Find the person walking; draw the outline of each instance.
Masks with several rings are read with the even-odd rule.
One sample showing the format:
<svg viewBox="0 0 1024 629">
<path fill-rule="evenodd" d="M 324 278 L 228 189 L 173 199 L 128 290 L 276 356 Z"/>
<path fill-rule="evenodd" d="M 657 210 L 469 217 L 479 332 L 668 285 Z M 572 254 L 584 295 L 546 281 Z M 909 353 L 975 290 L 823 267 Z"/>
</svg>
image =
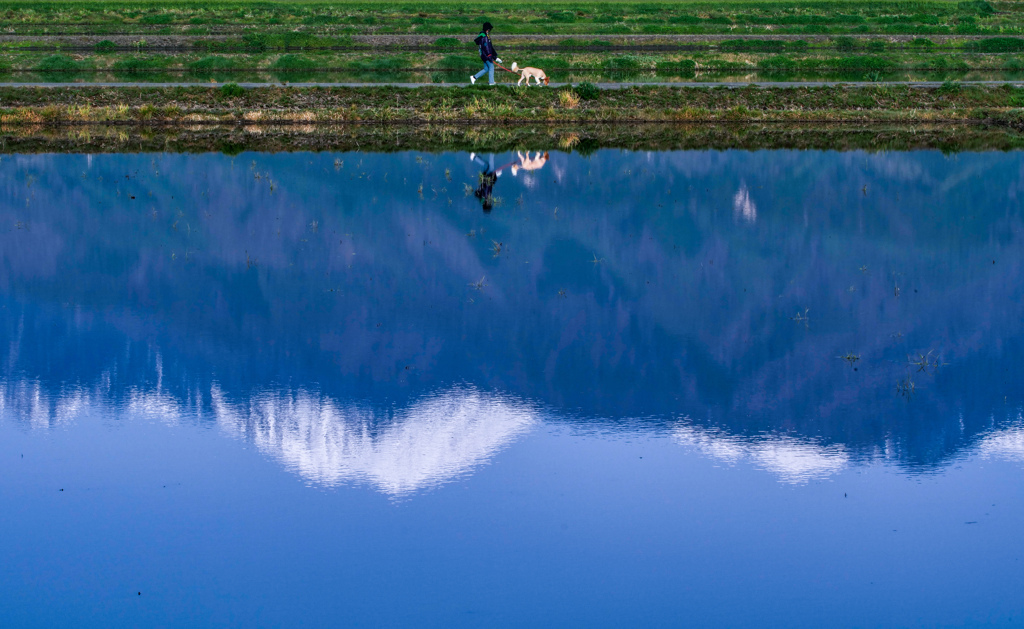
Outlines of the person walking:
<svg viewBox="0 0 1024 629">
<path fill-rule="evenodd" d="M 471 84 L 475 84 L 476 80 L 487 74 L 489 79 L 489 85 L 495 85 L 494 74 L 495 62 L 499 63 L 503 62 L 497 56 L 491 40 L 489 34 L 493 27 L 491 23 L 485 22 L 482 26 L 482 31 L 474 41 L 478 45 L 480 57 L 485 64 L 483 69 L 475 75 L 470 77 Z"/>
</svg>

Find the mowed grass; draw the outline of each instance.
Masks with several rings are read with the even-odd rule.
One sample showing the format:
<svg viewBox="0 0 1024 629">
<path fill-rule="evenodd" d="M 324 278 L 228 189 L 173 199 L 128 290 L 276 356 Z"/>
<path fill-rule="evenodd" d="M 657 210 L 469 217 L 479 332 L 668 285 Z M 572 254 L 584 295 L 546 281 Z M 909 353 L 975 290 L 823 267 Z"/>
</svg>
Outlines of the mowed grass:
<svg viewBox="0 0 1024 629">
<path fill-rule="evenodd" d="M 495 24 L 495 34 L 645 34 L 760 33 L 999 34 L 1024 32 L 1024 6 L 1017 2 L 909 0 L 789 1 L 749 0 L 717 2 L 623 1 L 594 2 L 557 0 L 549 2 L 494 3 L 427 0 L 415 3 L 358 1 L 256 2 L 219 1 L 201 2 L 166 0 L 134 2 L 99 0 L 68 0 L 60 2 L 34 2 L 27 0 L 0 3 L 6 29 L 22 32 L 154 33 L 195 35 L 244 27 L 260 27 L 259 33 L 285 32 L 371 34 L 390 33 L 471 34 L 485 18 Z"/>
<path fill-rule="evenodd" d="M 699 72 L 738 72 L 756 70 L 780 72 L 865 71 L 890 72 L 901 70 L 1024 71 L 1024 55 L 1013 53 L 977 55 L 951 54 L 947 51 L 924 52 L 895 50 L 878 53 L 845 54 L 833 51 L 785 54 L 693 52 L 671 53 L 576 52 L 569 54 L 538 52 L 509 53 L 510 57 L 524 66 L 540 67 L 550 72 L 567 71 L 593 71 L 613 75 L 651 72 L 693 74 Z M 377 54 L 372 52 L 339 53 L 333 52 L 312 53 L 291 52 L 264 54 L 84 54 L 73 55 L 41 53 L 0 55 L 0 73 L 23 72 L 131 73 L 220 71 L 225 72 L 273 71 L 279 73 L 324 73 L 354 71 L 390 71 L 475 72 L 481 65 L 476 54 L 414 53 Z"/>
</svg>

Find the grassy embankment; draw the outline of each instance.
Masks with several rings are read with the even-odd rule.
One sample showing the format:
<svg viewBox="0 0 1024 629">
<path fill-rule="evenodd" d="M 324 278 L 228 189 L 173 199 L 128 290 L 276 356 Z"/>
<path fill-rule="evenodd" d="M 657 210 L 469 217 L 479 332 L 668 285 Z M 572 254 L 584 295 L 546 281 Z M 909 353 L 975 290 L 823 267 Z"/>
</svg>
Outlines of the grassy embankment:
<svg viewBox="0 0 1024 629">
<path fill-rule="evenodd" d="M 989 54 L 967 54 L 944 47 L 937 50 L 930 40 L 920 38 L 908 45 L 877 47 L 839 38 L 824 42 L 833 46 L 810 46 L 803 40 L 788 42 L 756 40 L 724 42 L 695 51 L 621 52 L 567 48 L 562 52 L 534 51 L 511 52 L 521 64 L 544 68 L 549 74 L 565 80 L 662 80 L 673 77 L 692 78 L 699 73 L 742 74 L 756 71 L 766 77 L 783 78 L 808 75 L 847 80 L 881 79 L 905 71 L 946 74 L 969 72 L 1024 72 L 1024 38 L 1002 38 L 966 43 L 977 49 L 982 43 Z M 436 49 L 418 52 L 394 52 L 386 55 L 370 52 L 309 52 L 209 54 L 200 53 L 144 54 L 110 53 L 44 54 L 33 52 L 16 52 L 0 55 L 0 74 L 30 73 L 39 80 L 72 80 L 97 77 L 120 80 L 136 80 L 142 77 L 182 76 L 199 80 L 260 80 L 301 81 L 319 78 L 329 80 L 331 73 L 374 80 L 442 82 L 463 79 L 462 73 L 478 70 L 479 59 L 461 50 Z"/>
<path fill-rule="evenodd" d="M 75 80 L 89 74 L 126 81 L 147 74 L 177 72 L 193 79 L 299 81 L 322 77 L 324 68 L 347 73 L 346 81 L 360 76 L 442 82 L 479 64 L 467 41 L 484 18 L 494 22 L 518 58 L 568 80 L 660 80 L 716 72 L 784 78 L 812 75 L 843 80 L 884 80 L 898 71 L 921 70 L 944 72 L 1024 70 L 1024 5 L 1013 2 L 941 1 L 758 2 L 548 2 L 497 6 L 492 4 L 426 0 L 416 5 L 364 2 L 110 2 L 98 0 L 0 3 L 8 33 L 0 36 L 0 73 L 31 72 L 47 80 Z M 635 89 L 596 93 L 586 90 L 375 89 L 321 90 L 271 88 L 241 92 L 235 88 L 42 90 L 27 88 L 0 90 L 0 120 L 5 124 L 148 124 L 404 122 L 408 123 L 686 121 L 980 122 L 1018 125 L 1024 98 L 1018 89 L 964 87 L 951 84 L 939 89 L 875 89 L 711 90 Z M 385 44 L 370 51 L 355 48 Z"/>
<path fill-rule="evenodd" d="M 344 74 L 344 80 L 446 81 L 480 65 L 469 42 L 483 19 L 495 22 L 499 45 L 523 64 L 536 65 L 564 80 L 651 80 L 720 73 L 737 76 L 757 71 L 759 79 L 802 77 L 881 80 L 909 71 L 929 72 L 928 78 L 957 78 L 971 72 L 1024 71 L 1024 8 L 1017 2 L 867 0 L 778 2 L 747 0 L 720 2 L 531 2 L 502 6 L 487 3 L 428 0 L 413 5 L 377 2 L 229 2 L 71 0 L 64 2 L 22 1 L 0 2 L 6 30 L 0 37 L 0 80 L 126 80 L 175 74 L 198 80 L 330 80 L 330 73 Z"/>
<path fill-rule="evenodd" d="M 760 88 L 730 89 L 639 87 L 602 91 L 585 84 L 568 89 L 460 87 L 390 88 L 264 88 L 244 90 L 230 83 L 222 87 L 156 88 L 0 88 L 0 125 L 32 124 L 55 125 L 105 123 L 145 125 L 173 124 L 350 123 L 458 123 L 577 122 L 600 123 L 641 121 L 654 122 L 865 122 L 912 123 L 944 121 L 1019 126 L 1024 120 L 1024 88 L 968 86 L 950 83 L 937 88 L 891 87 Z"/>
</svg>

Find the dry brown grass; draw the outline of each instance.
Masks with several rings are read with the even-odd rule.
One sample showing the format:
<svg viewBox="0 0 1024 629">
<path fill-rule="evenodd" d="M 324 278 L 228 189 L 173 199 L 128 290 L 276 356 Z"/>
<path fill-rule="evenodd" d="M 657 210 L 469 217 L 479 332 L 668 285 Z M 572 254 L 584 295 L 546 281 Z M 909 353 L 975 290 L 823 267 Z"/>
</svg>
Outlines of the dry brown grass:
<svg viewBox="0 0 1024 629">
<path fill-rule="evenodd" d="M 564 108 L 571 109 L 575 109 L 579 106 L 581 99 L 579 95 L 575 92 L 570 90 L 571 91 L 563 91 L 559 92 L 559 102 Z"/>
</svg>

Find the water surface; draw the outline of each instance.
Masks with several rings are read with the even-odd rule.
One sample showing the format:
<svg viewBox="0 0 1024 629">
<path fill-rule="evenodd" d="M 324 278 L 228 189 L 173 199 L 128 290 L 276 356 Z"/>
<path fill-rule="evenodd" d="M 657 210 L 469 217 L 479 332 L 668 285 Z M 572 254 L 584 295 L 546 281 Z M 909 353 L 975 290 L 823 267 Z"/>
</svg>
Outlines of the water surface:
<svg viewBox="0 0 1024 629">
<path fill-rule="evenodd" d="M 1024 624 L 1021 476 L 1024 462 L 1021 211 L 1024 159 L 1020 153 L 713 152 L 639 153 L 605 150 L 590 154 L 255 154 L 11 155 L 0 160 L 0 546 L 9 569 L 0 573 L 0 613 L 16 626 L 205 625 L 662 625 L 907 626 Z"/>
</svg>

